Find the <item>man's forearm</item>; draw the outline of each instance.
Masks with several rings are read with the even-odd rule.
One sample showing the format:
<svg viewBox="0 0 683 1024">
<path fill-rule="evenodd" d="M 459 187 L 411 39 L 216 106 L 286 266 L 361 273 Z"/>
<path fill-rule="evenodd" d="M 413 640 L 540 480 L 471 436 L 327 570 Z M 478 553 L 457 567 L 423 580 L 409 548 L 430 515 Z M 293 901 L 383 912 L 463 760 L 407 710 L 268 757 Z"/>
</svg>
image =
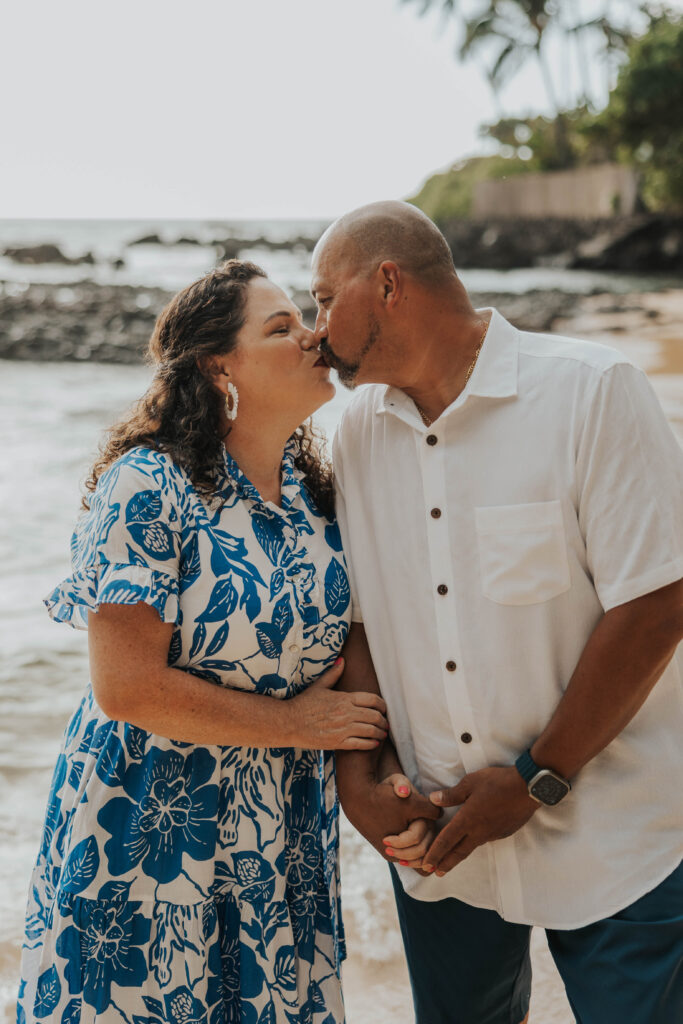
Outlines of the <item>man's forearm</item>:
<svg viewBox="0 0 683 1024">
<path fill-rule="evenodd" d="M 337 751 L 335 755 L 337 786 L 342 806 L 361 794 L 369 786 L 377 783 L 380 773 L 380 765 L 384 755 L 385 742 L 374 750 L 364 751 L 357 750 Z M 358 691 L 381 693 L 368 650 L 363 625 L 353 622 L 343 652 L 345 663 L 345 670 L 336 688 L 351 693 Z"/>
<path fill-rule="evenodd" d="M 397 796 L 391 786 L 379 784 L 390 774 L 402 771 L 392 742 L 388 738 L 377 749 L 367 751 L 349 750 L 336 752 L 336 774 L 338 791 L 343 810 L 351 822 L 384 857 L 386 853 L 382 840 L 386 835 L 398 835 L 406 829 L 409 823 L 417 818 L 436 818 L 442 813 L 423 796 L 415 792 L 405 797 Z M 345 671 L 337 687 L 350 692 L 359 690 L 380 693 L 362 623 L 353 623 L 344 649 Z"/>
<path fill-rule="evenodd" d="M 588 641 L 563 697 L 547 727 L 531 747 L 531 755 L 540 766 L 550 768 L 570 779 L 614 739 L 628 724 L 643 704 L 672 657 L 683 633 L 683 580 L 609 611 L 601 620 Z"/>
</svg>

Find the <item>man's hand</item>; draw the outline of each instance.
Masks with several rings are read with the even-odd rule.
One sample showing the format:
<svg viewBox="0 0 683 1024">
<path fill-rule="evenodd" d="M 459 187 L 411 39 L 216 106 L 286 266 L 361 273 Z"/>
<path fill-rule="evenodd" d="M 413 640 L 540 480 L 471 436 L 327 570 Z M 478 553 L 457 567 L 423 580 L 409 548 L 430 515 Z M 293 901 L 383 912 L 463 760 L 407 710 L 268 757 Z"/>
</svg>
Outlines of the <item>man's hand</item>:
<svg viewBox="0 0 683 1024">
<path fill-rule="evenodd" d="M 514 766 L 506 767 L 489 767 L 466 775 L 457 786 L 431 793 L 430 800 L 440 807 L 461 806 L 455 816 L 439 833 L 423 859 L 423 869 L 428 872 L 434 872 L 440 877 L 464 860 L 480 845 L 512 835 L 529 820 L 539 805 L 528 793 L 526 785 Z"/>
</svg>

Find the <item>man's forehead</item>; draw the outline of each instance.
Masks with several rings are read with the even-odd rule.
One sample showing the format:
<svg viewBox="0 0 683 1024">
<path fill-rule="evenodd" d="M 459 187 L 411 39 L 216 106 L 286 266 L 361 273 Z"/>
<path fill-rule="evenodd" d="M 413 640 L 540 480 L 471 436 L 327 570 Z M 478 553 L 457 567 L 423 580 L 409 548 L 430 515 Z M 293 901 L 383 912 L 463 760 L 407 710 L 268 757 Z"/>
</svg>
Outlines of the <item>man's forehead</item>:
<svg viewBox="0 0 683 1024">
<path fill-rule="evenodd" d="M 312 264 L 312 276 L 311 289 L 313 293 L 320 290 L 321 286 L 328 287 L 339 282 L 353 272 L 353 268 L 345 254 L 343 247 L 333 240 L 326 244 L 323 238 L 323 243 L 314 253 Z"/>
</svg>

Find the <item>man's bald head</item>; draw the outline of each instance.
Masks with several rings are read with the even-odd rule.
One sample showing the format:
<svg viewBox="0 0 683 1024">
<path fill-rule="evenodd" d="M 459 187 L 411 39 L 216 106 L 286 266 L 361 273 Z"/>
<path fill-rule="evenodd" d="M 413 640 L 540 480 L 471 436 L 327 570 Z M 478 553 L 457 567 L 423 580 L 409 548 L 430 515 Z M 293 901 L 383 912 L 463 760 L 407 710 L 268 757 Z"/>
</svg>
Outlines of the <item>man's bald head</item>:
<svg viewBox="0 0 683 1024">
<path fill-rule="evenodd" d="M 367 205 L 344 215 L 330 226 L 319 241 L 314 254 L 314 262 L 324 254 L 334 258 L 335 263 L 349 263 L 357 273 L 371 273 L 385 261 L 394 262 L 404 271 L 427 285 L 441 283 L 456 274 L 450 249 L 444 237 L 434 223 L 417 208 L 407 203 L 395 201 L 385 201 Z"/>
</svg>

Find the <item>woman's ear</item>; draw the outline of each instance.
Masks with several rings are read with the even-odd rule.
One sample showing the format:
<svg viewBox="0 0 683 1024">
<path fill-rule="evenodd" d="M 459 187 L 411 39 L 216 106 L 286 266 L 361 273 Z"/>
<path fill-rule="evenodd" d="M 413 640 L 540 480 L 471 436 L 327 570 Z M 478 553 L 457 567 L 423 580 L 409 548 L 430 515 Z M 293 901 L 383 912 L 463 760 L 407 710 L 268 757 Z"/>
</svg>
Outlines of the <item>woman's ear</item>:
<svg viewBox="0 0 683 1024">
<path fill-rule="evenodd" d="M 223 392 L 227 392 L 227 384 L 230 379 L 230 375 L 229 368 L 225 362 L 224 357 L 217 355 L 203 355 L 197 357 L 196 364 L 201 374 L 211 381 L 217 388 Z"/>
</svg>

